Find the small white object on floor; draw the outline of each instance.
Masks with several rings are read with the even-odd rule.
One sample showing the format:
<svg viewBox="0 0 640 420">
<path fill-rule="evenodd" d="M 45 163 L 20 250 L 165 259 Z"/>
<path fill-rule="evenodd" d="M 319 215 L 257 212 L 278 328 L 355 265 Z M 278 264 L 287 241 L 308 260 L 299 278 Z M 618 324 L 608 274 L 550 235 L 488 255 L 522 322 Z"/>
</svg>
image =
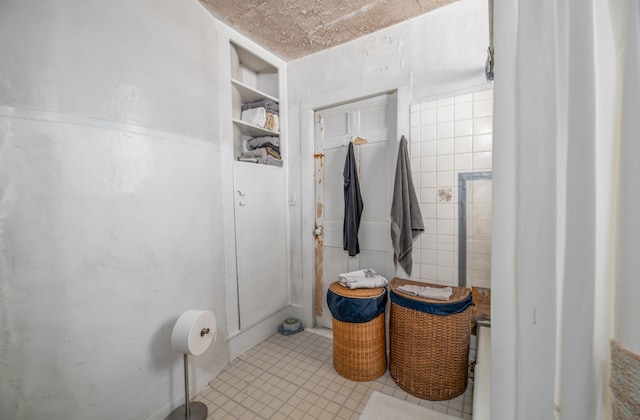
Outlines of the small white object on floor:
<svg viewBox="0 0 640 420">
<path fill-rule="evenodd" d="M 366 405 L 359 419 L 362 420 L 459 420 L 459 418 L 437 412 L 424 407 L 419 406 L 376 391 L 374 391 Z"/>
</svg>

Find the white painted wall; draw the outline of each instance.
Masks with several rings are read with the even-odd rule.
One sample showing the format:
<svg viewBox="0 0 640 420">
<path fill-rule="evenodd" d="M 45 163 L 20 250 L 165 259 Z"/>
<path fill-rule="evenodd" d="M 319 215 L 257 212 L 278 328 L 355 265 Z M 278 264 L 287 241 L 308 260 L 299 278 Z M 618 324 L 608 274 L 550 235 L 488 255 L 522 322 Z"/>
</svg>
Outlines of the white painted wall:
<svg viewBox="0 0 640 420">
<path fill-rule="evenodd" d="M 410 104 L 472 91 L 482 86 L 488 87 L 484 72 L 484 67 L 488 42 L 488 8 L 486 0 L 462 0 L 420 17 L 348 43 L 290 63 L 288 69 L 290 191 L 301 197 L 301 205 L 291 211 L 292 270 L 291 274 L 293 302 L 303 306 L 305 326 L 312 322 L 312 293 L 314 265 L 314 241 L 312 233 L 314 227 L 313 162 L 313 110 L 335 104 L 391 90 L 398 89 L 398 121 L 396 142 L 403 133 L 410 138 Z M 394 153 L 390 158 L 393 168 L 397 157 Z"/>
<path fill-rule="evenodd" d="M 227 363 L 220 159 L 217 122 L 218 118 L 214 20 L 193 0 L 159 0 L 95 2 L 51 0 L 1 2 L 0 12 L 0 292 L 0 419 L 132 418 L 164 418 L 181 400 L 184 388 L 181 356 L 170 348 L 169 338 L 173 324 L 182 311 L 191 308 L 213 310 L 218 320 L 218 339 L 203 356 L 191 358 L 193 391 L 200 389 Z"/>
</svg>

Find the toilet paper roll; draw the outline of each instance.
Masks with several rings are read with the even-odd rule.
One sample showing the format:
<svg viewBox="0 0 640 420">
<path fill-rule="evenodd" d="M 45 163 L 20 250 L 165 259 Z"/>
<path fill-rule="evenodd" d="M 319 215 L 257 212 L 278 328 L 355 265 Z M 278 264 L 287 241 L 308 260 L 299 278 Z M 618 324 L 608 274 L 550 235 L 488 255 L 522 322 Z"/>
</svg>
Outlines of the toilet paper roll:
<svg viewBox="0 0 640 420">
<path fill-rule="evenodd" d="M 178 352 L 191 355 L 199 355 L 205 352 L 215 337 L 216 331 L 216 320 L 215 316 L 212 312 L 192 309 L 184 312 L 177 320 L 172 331 L 171 342 L 173 349 Z"/>
</svg>

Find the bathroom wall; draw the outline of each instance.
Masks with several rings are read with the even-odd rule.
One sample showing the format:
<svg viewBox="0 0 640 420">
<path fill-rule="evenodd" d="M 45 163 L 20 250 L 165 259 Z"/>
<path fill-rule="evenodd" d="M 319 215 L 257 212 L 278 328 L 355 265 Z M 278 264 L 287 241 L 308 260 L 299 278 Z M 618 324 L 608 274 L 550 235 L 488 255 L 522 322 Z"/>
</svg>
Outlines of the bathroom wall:
<svg viewBox="0 0 640 420">
<path fill-rule="evenodd" d="M 411 134 L 410 153 L 414 185 L 419 194 L 420 205 L 426 231 L 414 242 L 412 279 L 450 286 L 459 286 L 460 268 L 464 270 L 465 285 L 490 289 L 491 263 L 491 179 L 479 179 L 478 174 L 490 172 L 492 168 L 493 90 L 483 88 L 474 92 L 453 96 L 449 96 L 411 106 Z M 466 255 L 459 264 L 459 242 L 461 233 L 466 239 Z M 466 189 L 460 197 L 459 178 L 460 173 L 467 174 Z M 459 226 L 459 209 L 463 202 L 466 208 L 462 233 Z"/>
<path fill-rule="evenodd" d="M 0 419 L 65 419 L 164 418 L 173 407 L 181 404 L 184 391 L 182 357 L 170 348 L 171 326 L 184 310 L 192 308 L 213 310 L 219 320 L 218 339 L 203 356 L 190 358 L 192 390 L 201 389 L 227 362 L 220 172 L 215 42 L 212 19 L 194 0 L 157 0 L 96 2 L 50 0 L 1 2 L 0 9 L 0 145 L 0 407 Z"/>
<path fill-rule="evenodd" d="M 314 262 L 314 242 L 313 235 L 315 209 L 313 175 L 313 110 L 389 91 L 395 91 L 397 95 L 397 130 L 395 141 L 399 141 L 401 135 L 411 136 L 410 115 L 410 104 L 419 104 L 436 98 L 472 92 L 490 86 L 485 77 L 484 66 L 488 41 L 488 6 L 486 0 L 463 0 L 376 33 L 290 63 L 288 67 L 290 191 L 300 198 L 298 208 L 291 208 L 291 230 L 292 256 L 291 261 L 292 299 L 302 309 L 304 322 L 308 325 L 313 322 L 312 310 Z M 391 196 L 379 196 L 378 201 L 385 206 Z M 390 154 L 390 166 L 395 167 L 396 154 Z"/>
</svg>

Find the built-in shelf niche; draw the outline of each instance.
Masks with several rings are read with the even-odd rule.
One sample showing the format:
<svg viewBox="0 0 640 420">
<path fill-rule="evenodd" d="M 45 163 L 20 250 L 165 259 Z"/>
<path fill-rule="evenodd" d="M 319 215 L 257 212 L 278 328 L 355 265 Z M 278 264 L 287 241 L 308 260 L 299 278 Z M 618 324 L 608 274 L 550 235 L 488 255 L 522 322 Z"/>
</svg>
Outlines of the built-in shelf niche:
<svg viewBox="0 0 640 420">
<path fill-rule="evenodd" d="M 245 150 L 244 145 L 247 139 L 258 136 L 279 136 L 279 132 L 273 132 L 262 127 L 250 124 L 241 120 L 241 104 L 253 102 L 263 99 L 268 99 L 279 103 L 279 84 L 278 69 L 273 65 L 242 47 L 231 42 L 231 77 L 232 99 L 232 110 L 234 131 L 234 161 Z"/>
</svg>

